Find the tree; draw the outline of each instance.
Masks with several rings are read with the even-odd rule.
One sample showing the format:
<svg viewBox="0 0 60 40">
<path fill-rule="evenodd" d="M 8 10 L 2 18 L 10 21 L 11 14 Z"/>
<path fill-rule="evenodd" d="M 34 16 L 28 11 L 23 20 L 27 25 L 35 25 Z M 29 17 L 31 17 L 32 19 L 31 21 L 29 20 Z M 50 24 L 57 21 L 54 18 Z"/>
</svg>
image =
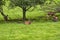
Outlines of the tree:
<svg viewBox="0 0 60 40">
<path fill-rule="evenodd" d="M 8 20 L 7 15 L 4 14 L 3 9 L 3 5 L 5 5 L 5 1 L 4 0 L 0 0 L 0 10 L 1 14 L 4 18 L 5 22 L 6 21 Z"/>
<path fill-rule="evenodd" d="M 47 11 L 45 10 L 49 11 L 52 11 L 58 13 L 56 12 L 60 12 L 60 1 L 56 0 L 58 1 L 54 0 L 51 0 L 53 1 L 49 1 L 51 2 L 49 3 L 48 4 L 43 6 L 42 9 L 42 10 Z"/>
<path fill-rule="evenodd" d="M 37 5 L 41 5 L 45 3 L 47 1 L 45 0 L 10 0 L 10 5 L 11 7 L 15 6 L 13 7 L 18 6 L 23 10 L 23 21 L 27 20 L 26 19 L 26 11 L 27 11 L 32 7 Z"/>
<path fill-rule="evenodd" d="M 60 13 L 60 1 L 56 2 L 58 3 L 55 2 L 56 6 L 55 7 L 55 11 L 58 13 Z"/>
</svg>

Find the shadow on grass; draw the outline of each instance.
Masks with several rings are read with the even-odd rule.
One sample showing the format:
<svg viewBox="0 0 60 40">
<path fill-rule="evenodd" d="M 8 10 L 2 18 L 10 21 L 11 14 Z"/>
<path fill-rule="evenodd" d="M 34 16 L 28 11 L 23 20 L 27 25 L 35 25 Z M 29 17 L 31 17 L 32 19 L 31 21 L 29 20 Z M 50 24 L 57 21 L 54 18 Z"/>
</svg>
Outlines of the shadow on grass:
<svg viewBox="0 0 60 40">
<path fill-rule="evenodd" d="M 37 16 L 39 17 L 32 18 L 28 18 L 25 20 L 30 20 L 32 22 L 43 22 L 41 23 L 48 22 L 54 22 L 51 20 L 47 20 L 45 16 Z M 7 21 L 1 20 L 0 19 L 0 23 L 23 23 L 22 19 L 12 19 Z"/>
<path fill-rule="evenodd" d="M 1 24 L 6 23 L 23 23 L 22 20 L 16 19 L 10 19 L 12 20 L 4 21 L 5 20 L 0 20 L 0 23 L 3 23 Z"/>
</svg>

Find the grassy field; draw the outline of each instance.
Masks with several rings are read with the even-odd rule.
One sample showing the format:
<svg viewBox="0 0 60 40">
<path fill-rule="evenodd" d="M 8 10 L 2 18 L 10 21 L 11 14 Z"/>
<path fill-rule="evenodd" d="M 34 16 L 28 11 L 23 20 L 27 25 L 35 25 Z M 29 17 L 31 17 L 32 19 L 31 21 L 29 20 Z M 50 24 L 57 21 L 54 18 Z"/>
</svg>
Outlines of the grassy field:
<svg viewBox="0 0 60 40">
<path fill-rule="evenodd" d="M 37 9 L 35 9 L 35 10 L 31 12 L 27 11 L 27 15 L 26 13 L 28 19 L 34 19 L 36 20 L 31 20 L 32 22 L 32 24 L 28 25 L 26 25 L 22 23 L 19 22 L 21 21 L 9 21 L 11 22 L 0 21 L 0 40 L 60 40 L 60 21 L 56 22 L 54 22 L 51 20 L 47 21 L 44 16 L 46 15 L 46 13 L 41 11 Z M 15 18 L 21 19 L 22 17 L 22 10 L 18 9 L 20 8 L 16 8 L 13 10 L 14 9 L 8 10 L 9 9 L 4 9 L 5 14 L 8 14 L 11 19 L 17 19 Z M 0 20 L 3 20 L 3 18 L 4 17 L 0 16 Z"/>
</svg>

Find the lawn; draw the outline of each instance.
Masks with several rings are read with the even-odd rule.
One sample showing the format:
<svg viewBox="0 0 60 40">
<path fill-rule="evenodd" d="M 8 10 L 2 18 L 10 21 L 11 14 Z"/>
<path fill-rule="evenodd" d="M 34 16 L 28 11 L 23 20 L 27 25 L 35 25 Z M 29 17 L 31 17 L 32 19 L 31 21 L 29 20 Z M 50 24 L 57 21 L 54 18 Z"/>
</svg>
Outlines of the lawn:
<svg viewBox="0 0 60 40">
<path fill-rule="evenodd" d="M 15 23 L 17 22 L 13 23 L 9 22 L 10 23 L 0 23 L 0 40 L 60 40 L 60 22 L 42 22 L 44 23 L 40 22 L 31 22 L 33 23 L 29 25 L 25 25 L 21 23 Z"/>
<path fill-rule="evenodd" d="M 37 10 L 35 10 L 31 12 L 27 11 L 27 15 L 26 13 L 28 19 L 33 19 L 35 20 L 30 20 L 33 22 L 29 25 L 26 25 L 22 23 L 19 22 L 21 21 L 11 21 L 7 22 L 3 21 L 2 15 L 0 18 L 1 22 L 0 20 L 0 40 L 60 40 L 60 21 L 56 22 L 54 22 L 51 20 L 47 21 L 45 18 L 46 13 L 44 12 L 42 12 L 36 9 Z M 18 8 L 15 9 L 13 10 L 14 9 L 8 10 L 9 9 L 4 9 L 5 14 L 8 14 L 11 19 L 20 18 L 21 20 L 22 16 L 22 12 L 20 11 L 23 11 Z M 41 18 L 41 16 L 42 16 L 42 17 Z"/>
</svg>

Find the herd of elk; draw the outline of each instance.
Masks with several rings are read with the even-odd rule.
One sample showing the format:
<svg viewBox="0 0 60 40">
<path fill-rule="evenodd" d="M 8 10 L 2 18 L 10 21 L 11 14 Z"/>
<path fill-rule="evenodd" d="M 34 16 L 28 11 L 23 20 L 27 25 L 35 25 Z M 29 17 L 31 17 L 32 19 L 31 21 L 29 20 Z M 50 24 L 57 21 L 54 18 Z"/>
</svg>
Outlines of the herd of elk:
<svg viewBox="0 0 60 40">
<path fill-rule="evenodd" d="M 55 22 L 58 21 L 58 17 L 54 14 L 56 14 L 56 12 L 48 12 L 47 17 L 48 20 L 50 16 L 51 18 L 52 16 L 52 20 Z"/>
</svg>

